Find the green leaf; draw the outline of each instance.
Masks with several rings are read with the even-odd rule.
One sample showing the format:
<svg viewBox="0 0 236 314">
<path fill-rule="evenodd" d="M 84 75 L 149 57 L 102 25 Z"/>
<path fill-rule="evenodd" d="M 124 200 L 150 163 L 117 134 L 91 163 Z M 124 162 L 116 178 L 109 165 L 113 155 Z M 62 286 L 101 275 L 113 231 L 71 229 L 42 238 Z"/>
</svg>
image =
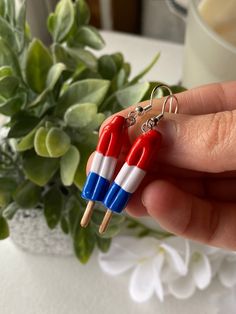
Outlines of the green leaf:
<svg viewBox="0 0 236 314">
<path fill-rule="evenodd" d="M 36 107 L 40 105 L 43 105 L 46 101 L 49 95 L 50 91 L 49 89 L 45 89 L 42 93 L 37 96 L 28 106 L 29 108 Z"/>
<path fill-rule="evenodd" d="M 78 48 L 76 48 L 66 47 L 66 50 L 70 56 L 71 57 L 78 63 L 82 61 L 86 66 L 93 70 L 97 70 L 97 60 L 95 56 L 89 51 L 84 49 Z"/>
<path fill-rule="evenodd" d="M 74 236 L 74 247 L 75 253 L 78 258 L 80 262 L 84 264 L 87 263 L 93 251 L 95 246 L 96 240 L 95 234 L 93 230 L 89 225 L 87 228 L 84 228 L 78 227 Z"/>
<path fill-rule="evenodd" d="M 59 166 L 59 161 L 58 159 L 46 158 L 37 156 L 33 151 L 29 151 L 24 154 L 23 161 L 23 167 L 25 174 L 29 180 L 40 186 L 42 186 L 46 185 L 56 172 L 58 170 Z"/>
<path fill-rule="evenodd" d="M 5 15 L 8 21 L 13 25 L 14 25 L 15 21 L 15 0 L 5 0 L 6 6 L 6 8 Z"/>
<path fill-rule="evenodd" d="M 60 223 L 60 224 L 62 230 L 65 234 L 69 234 L 69 225 L 67 219 L 64 217 L 62 217 Z"/>
<path fill-rule="evenodd" d="M 173 86 L 169 86 L 173 93 L 175 94 L 183 92 L 187 90 L 185 87 L 178 85 L 171 85 Z"/>
<path fill-rule="evenodd" d="M 117 91 L 116 96 L 119 103 L 123 108 L 126 108 L 131 105 L 137 103 L 141 101 L 143 97 L 146 93 L 149 88 L 149 83 L 145 83 L 138 83 L 134 85 L 127 87 L 121 90 Z"/>
<path fill-rule="evenodd" d="M 17 203 L 13 202 L 11 203 L 4 209 L 2 214 L 4 218 L 9 220 L 13 218 L 19 208 L 19 205 Z"/>
<path fill-rule="evenodd" d="M 66 211 L 68 214 L 68 216 L 69 230 L 72 237 L 75 235 L 77 228 L 80 228 L 80 221 L 82 217 L 81 205 L 80 204 L 77 197 L 74 195 L 73 195 L 67 200 L 66 205 Z"/>
<path fill-rule="evenodd" d="M 26 61 L 26 70 L 25 68 L 27 82 L 32 90 L 36 92 L 36 93 L 40 93 L 45 89 L 46 85 L 47 76 L 50 69 L 52 65 L 52 59 L 50 53 L 40 40 L 36 39 L 34 39 L 31 43 L 29 47 L 27 56 Z"/>
<path fill-rule="evenodd" d="M 6 177 L 1 177 L 0 180 L 0 207 L 3 208 L 8 205 L 11 200 L 12 195 L 15 190 L 17 186 L 17 185 L 14 179 Z"/>
<path fill-rule="evenodd" d="M 62 63 L 57 63 L 53 65 L 49 71 L 47 78 L 46 84 L 47 88 L 47 89 L 52 90 L 55 86 L 57 82 L 61 76 L 62 72 L 66 69 L 66 66 Z"/>
<path fill-rule="evenodd" d="M 105 43 L 103 39 L 97 30 L 97 29 L 91 26 L 81 26 L 78 30 L 75 38 L 75 42 L 79 43 L 92 48 L 99 50 L 105 47 Z"/>
<path fill-rule="evenodd" d="M 21 77 L 21 72 L 17 57 L 16 56 L 12 49 L 11 49 L 9 45 L 4 39 L 0 37 L 0 67 L 4 66 L 8 66 L 12 68 L 14 76 L 15 75 Z"/>
<path fill-rule="evenodd" d="M 130 85 L 132 85 L 136 83 L 145 75 L 149 72 L 156 63 L 158 60 L 160 56 L 160 53 L 158 53 L 147 67 L 138 74 L 138 75 L 133 78 L 129 84 Z"/>
<path fill-rule="evenodd" d="M 94 117 L 96 116 L 97 112 L 97 108 L 96 104 L 90 103 L 82 103 L 80 104 L 76 104 L 67 109 L 67 110 L 64 116 L 64 119 L 67 125 L 71 127 L 78 128 L 82 128 L 86 127 L 89 123 L 91 123 Z"/>
<path fill-rule="evenodd" d="M 17 186 L 17 185 L 14 179 L 6 177 L 1 177 L 0 180 L 0 191 L 10 192 L 10 193 L 14 192 Z"/>
<path fill-rule="evenodd" d="M 18 52 L 19 50 L 19 48 L 16 39 L 16 32 L 14 28 L 3 18 L 0 15 L 0 37 L 2 37 L 9 45 L 13 50 L 13 51 Z"/>
<path fill-rule="evenodd" d="M 8 238 L 9 234 L 9 229 L 8 224 L 5 218 L 1 217 L 0 218 L 0 240 L 2 240 Z"/>
<path fill-rule="evenodd" d="M 46 139 L 48 132 L 48 130 L 44 127 L 40 127 L 37 131 L 34 138 L 34 147 L 37 154 L 38 155 L 44 157 L 50 157 L 48 150 L 46 146 Z"/>
<path fill-rule="evenodd" d="M 76 173 L 74 179 L 74 183 L 82 192 L 82 189 L 86 179 L 86 167 L 88 159 L 92 152 L 95 150 L 98 139 L 98 135 L 93 133 L 89 134 L 87 142 L 79 143 L 79 147 L 81 155 L 81 157 L 79 165 L 76 171 Z"/>
<path fill-rule="evenodd" d="M 24 92 L 22 93 L 16 94 L 16 96 L 6 101 L 0 105 L 0 113 L 5 114 L 3 115 L 11 116 L 19 112 L 24 106 L 26 102 L 27 98 L 26 94 Z"/>
<path fill-rule="evenodd" d="M 41 188 L 38 186 L 29 181 L 24 181 L 23 183 L 18 186 L 13 196 L 14 199 L 17 204 L 22 208 L 29 208 L 27 209 L 35 208 L 38 203 L 39 203 L 41 194 Z"/>
<path fill-rule="evenodd" d="M 72 57 L 67 51 L 65 47 L 61 46 L 60 44 L 54 43 L 52 46 L 52 51 L 54 62 L 55 63 L 61 63 L 65 64 L 68 70 L 73 71 L 76 69 L 77 61 L 77 60 Z"/>
<path fill-rule="evenodd" d="M 116 74 L 117 70 L 117 67 L 115 62 L 111 56 L 107 55 L 104 55 L 98 59 L 98 70 L 99 72 L 105 80 L 106 79 L 111 80 Z"/>
<path fill-rule="evenodd" d="M 156 86 L 164 84 L 165 85 L 167 85 L 161 82 L 155 82 L 151 81 L 150 83 L 149 81 L 149 88 L 144 96 L 142 100 L 144 101 L 145 100 L 149 100 L 150 98 L 150 96 L 153 90 Z M 154 94 L 154 98 L 161 98 L 163 97 L 166 90 L 167 89 L 160 89 L 162 88 L 158 89 L 156 93 Z M 168 91 L 167 94 L 165 95 L 168 95 Z"/>
<path fill-rule="evenodd" d="M 75 146 L 72 145 L 65 155 L 61 158 L 60 163 L 60 174 L 62 183 L 66 186 L 68 186 L 72 185 L 77 168 L 79 164 L 80 158 L 80 154 L 78 150 Z"/>
<path fill-rule="evenodd" d="M 112 240 L 111 238 L 103 238 L 97 235 L 96 237 L 97 245 L 101 252 L 102 251 L 104 253 L 108 252 L 111 244 Z"/>
<path fill-rule="evenodd" d="M 19 8 L 17 17 L 16 18 L 16 27 L 17 31 L 16 34 L 16 38 L 18 42 L 18 52 L 21 53 L 24 47 L 25 43 L 25 39 L 26 39 L 28 34 L 27 34 L 26 15 L 26 0 L 22 0 L 24 1 L 21 1 L 21 4 Z"/>
<path fill-rule="evenodd" d="M 8 134 L 8 138 L 14 137 L 12 138 L 18 138 L 22 137 L 26 135 L 39 124 L 40 121 L 41 120 L 29 114 L 24 111 L 20 111 L 20 112 L 13 116 L 12 119 L 12 125 L 10 130 Z"/>
<path fill-rule="evenodd" d="M 61 214 L 63 210 L 64 204 L 64 199 L 62 194 L 60 190 L 55 186 L 54 186 L 45 194 L 44 199 L 44 213 L 47 223 L 47 224 L 50 229 L 54 229 L 59 222 L 61 218 Z"/>
<path fill-rule="evenodd" d="M 112 91 L 115 92 L 115 91 L 120 89 L 126 84 L 127 80 L 127 76 L 126 71 L 122 68 L 121 68 L 114 79 L 113 78 L 111 89 L 112 87 Z"/>
<path fill-rule="evenodd" d="M 0 189 L 0 208 L 3 208 L 7 206 L 11 200 L 11 195 L 10 193 L 6 191 L 1 191 Z"/>
<path fill-rule="evenodd" d="M 49 16 L 48 25 L 49 30 L 51 33 L 54 39 L 54 41 L 58 42 L 62 42 L 69 33 L 73 25 L 74 21 L 74 9 L 71 0 L 61 0 L 56 7 L 55 13 L 54 13 Z"/>
<path fill-rule="evenodd" d="M 118 53 L 111 54 L 111 56 L 116 65 L 117 70 L 120 70 L 122 67 L 124 63 L 124 57 L 122 53 L 120 52 L 116 52 Z"/>
<path fill-rule="evenodd" d="M 3 78 L 8 76 L 12 76 L 13 75 L 13 71 L 11 67 L 9 66 L 4 66 L 0 67 L 0 78 Z"/>
<path fill-rule="evenodd" d="M 63 156 L 68 150 L 70 147 L 70 138 L 65 132 L 58 128 L 52 127 L 49 131 L 46 138 L 46 146 L 50 156 L 51 157 L 55 158 Z"/>
<path fill-rule="evenodd" d="M 6 8 L 5 1 L 6 0 L 0 0 L 0 16 L 4 17 L 5 15 Z"/>
<path fill-rule="evenodd" d="M 111 238 L 114 237 L 119 234 L 120 230 L 120 226 L 118 225 L 109 225 L 105 233 L 101 235 L 100 236 L 105 239 Z"/>
<path fill-rule="evenodd" d="M 4 98 L 8 98 L 13 97 L 19 85 L 19 81 L 17 77 L 11 76 L 6 76 L 2 78 L 0 78 L 0 95 L 4 97 Z"/>
<path fill-rule="evenodd" d="M 80 27 L 80 25 L 88 24 L 90 19 L 90 11 L 89 7 L 86 2 L 87 1 L 81 0 L 76 0 L 75 6 L 76 12 L 76 19 L 77 23 Z"/>
<path fill-rule="evenodd" d="M 88 130 L 94 131 L 99 129 L 101 125 L 106 118 L 105 114 L 101 113 L 99 113 L 95 115 L 92 121 L 88 124 L 87 125 L 82 132 L 87 133 Z"/>
<path fill-rule="evenodd" d="M 16 147 L 17 151 L 22 152 L 30 149 L 34 147 L 34 139 L 36 131 L 36 129 L 33 129 L 33 130 L 19 141 L 16 145 Z"/>
<path fill-rule="evenodd" d="M 93 222 L 94 223 L 99 226 L 101 223 L 104 216 L 104 211 L 100 211 L 96 210 L 97 211 L 94 211 L 92 218 L 91 218 Z M 123 215 L 117 214 L 114 213 L 109 223 L 110 226 L 114 225 L 118 225 L 124 222 L 125 218 Z"/>
<path fill-rule="evenodd" d="M 106 80 L 94 79 L 87 79 L 85 80 L 79 81 L 72 84 L 65 92 L 59 100 L 58 106 L 56 108 L 56 114 L 60 116 L 64 114 L 67 109 L 71 106 L 75 104 L 82 103 L 93 103 L 99 106 L 104 99 L 110 86 L 110 82 Z"/>
</svg>

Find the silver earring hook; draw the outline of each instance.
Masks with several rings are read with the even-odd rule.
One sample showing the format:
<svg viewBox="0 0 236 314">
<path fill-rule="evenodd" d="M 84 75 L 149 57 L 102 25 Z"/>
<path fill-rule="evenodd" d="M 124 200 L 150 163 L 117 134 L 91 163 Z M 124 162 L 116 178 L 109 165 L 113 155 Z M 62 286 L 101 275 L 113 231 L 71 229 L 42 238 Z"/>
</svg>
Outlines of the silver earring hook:
<svg viewBox="0 0 236 314">
<path fill-rule="evenodd" d="M 155 94 L 159 89 L 165 89 L 169 92 L 169 96 L 173 94 L 170 88 L 167 86 L 163 84 L 157 84 L 153 89 L 151 93 L 150 100 L 148 105 L 144 107 L 140 106 L 140 105 L 136 107 L 134 111 L 129 112 L 129 113 L 126 119 L 127 125 L 128 127 L 133 126 L 136 122 L 137 117 L 142 115 L 152 109 L 153 105 L 153 102 Z M 172 102 L 171 103 L 172 105 Z"/>
<path fill-rule="evenodd" d="M 149 119 L 144 123 L 143 124 L 141 128 L 142 132 L 146 132 L 153 129 L 164 117 L 166 111 L 165 110 L 168 102 L 170 99 L 169 106 L 169 113 L 172 113 L 172 107 L 173 99 L 177 100 L 176 101 L 176 106 L 174 112 L 173 110 L 174 115 L 178 113 L 179 105 L 177 97 L 173 94 L 169 94 L 165 99 L 162 106 L 162 110 L 161 113 L 156 116 Z"/>
</svg>

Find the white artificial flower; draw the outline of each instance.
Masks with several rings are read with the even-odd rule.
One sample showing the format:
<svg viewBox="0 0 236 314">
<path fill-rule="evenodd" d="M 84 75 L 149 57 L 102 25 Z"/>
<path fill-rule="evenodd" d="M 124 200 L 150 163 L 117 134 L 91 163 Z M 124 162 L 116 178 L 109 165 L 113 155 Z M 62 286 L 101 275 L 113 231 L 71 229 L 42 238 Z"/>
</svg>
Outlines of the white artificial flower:
<svg viewBox="0 0 236 314">
<path fill-rule="evenodd" d="M 164 283 L 168 280 L 177 278 L 185 275 L 187 271 L 185 257 L 188 248 L 187 241 L 179 238 L 167 239 L 160 241 L 154 238 L 148 237 L 138 239 L 131 236 L 121 236 L 114 239 L 108 253 L 99 253 L 99 263 L 104 272 L 114 276 L 118 275 L 128 270 L 132 269 L 131 277 L 129 287 L 131 298 L 137 302 L 142 302 L 146 301 L 155 293 L 162 302 L 164 298 Z M 172 246 L 174 242 L 176 246 Z M 174 247 L 178 247 L 179 251 Z M 167 274 L 170 274 L 169 279 Z"/>
<path fill-rule="evenodd" d="M 191 297 L 194 293 L 197 288 L 203 290 L 207 288 L 211 282 L 213 275 L 212 269 L 210 261 L 210 256 L 214 254 L 219 251 L 219 249 L 195 243 L 191 241 L 190 244 L 190 251 L 189 260 L 187 261 L 187 265 L 188 271 L 186 275 L 168 283 L 169 292 L 177 298 L 181 299 L 185 299 Z"/>
<path fill-rule="evenodd" d="M 224 251 L 225 257 L 221 263 L 219 268 L 218 271 L 218 275 L 219 279 L 223 286 L 228 287 L 226 288 L 231 288 L 236 285 L 236 253 L 234 252 Z"/>
</svg>

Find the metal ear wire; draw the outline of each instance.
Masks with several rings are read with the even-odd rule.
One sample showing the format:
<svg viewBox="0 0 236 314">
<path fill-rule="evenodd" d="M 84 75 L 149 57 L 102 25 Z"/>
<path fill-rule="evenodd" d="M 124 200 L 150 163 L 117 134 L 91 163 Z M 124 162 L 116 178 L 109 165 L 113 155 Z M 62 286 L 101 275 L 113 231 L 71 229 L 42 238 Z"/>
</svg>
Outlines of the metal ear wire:
<svg viewBox="0 0 236 314">
<path fill-rule="evenodd" d="M 173 94 L 169 94 L 165 99 L 162 106 L 162 110 L 161 113 L 156 116 L 149 119 L 144 123 L 143 124 L 141 128 L 142 132 L 144 133 L 148 131 L 153 129 L 164 117 L 166 111 L 165 110 L 169 100 L 170 98 L 169 107 L 169 113 L 173 113 L 177 115 L 179 106 L 177 97 Z M 172 111 L 173 98 L 174 99 L 176 100 L 176 106 L 173 112 Z"/>
<path fill-rule="evenodd" d="M 136 120 L 138 116 L 142 116 L 145 113 L 151 110 L 153 106 L 153 102 L 155 94 L 156 94 L 159 89 L 165 89 L 169 92 L 169 96 L 173 94 L 170 88 L 167 86 L 163 84 L 159 84 L 154 87 L 151 93 L 149 104 L 147 106 L 143 107 L 139 105 L 132 111 L 129 113 L 126 119 L 128 127 L 133 126 L 136 122 Z"/>
</svg>

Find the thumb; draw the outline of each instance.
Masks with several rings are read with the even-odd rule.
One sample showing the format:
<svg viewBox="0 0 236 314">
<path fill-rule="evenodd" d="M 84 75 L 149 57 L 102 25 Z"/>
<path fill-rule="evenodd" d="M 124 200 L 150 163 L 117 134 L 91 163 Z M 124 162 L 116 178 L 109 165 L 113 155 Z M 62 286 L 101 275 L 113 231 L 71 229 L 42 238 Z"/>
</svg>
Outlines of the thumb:
<svg viewBox="0 0 236 314">
<path fill-rule="evenodd" d="M 225 111 L 216 113 L 196 116 L 176 114 L 178 115 L 166 115 L 166 119 L 161 122 L 158 128 L 163 135 L 163 149 L 160 151 L 159 158 L 162 162 L 169 163 L 175 166 L 199 171 L 214 172 L 219 172 L 235 170 L 236 168 L 236 111 Z"/>
</svg>

